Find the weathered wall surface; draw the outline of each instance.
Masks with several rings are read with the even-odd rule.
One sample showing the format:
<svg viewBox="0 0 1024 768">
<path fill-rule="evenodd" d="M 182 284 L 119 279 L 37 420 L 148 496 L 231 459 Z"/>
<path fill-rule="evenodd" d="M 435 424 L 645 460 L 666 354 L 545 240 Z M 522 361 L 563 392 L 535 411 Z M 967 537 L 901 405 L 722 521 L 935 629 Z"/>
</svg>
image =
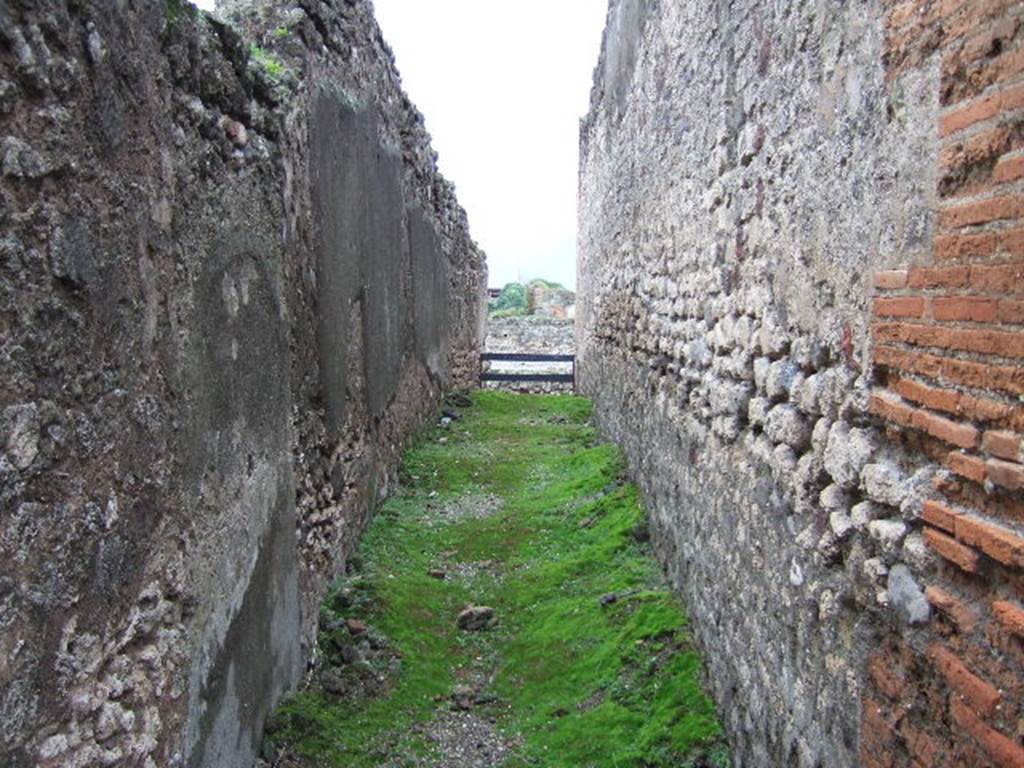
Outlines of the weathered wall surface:
<svg viewBox="0 0 1024 768">
<path fill-rule="evenodd" d="M 438 173 L 421 118 L 402 93 L 392 59 L 366 2 L 319 0 L 242 7 L 230 26 L 211 19 L 182 2 L 15 0 L 0 5 L 0 559 L 0 763 L 6 766 L 250 766 L 268 708 L 299 678 L 312 649 L 319 597 L 360 534 L 374 499 L 387 492 L 403 442 L 431 412 L 443 389 L 473 383 L 486 272 L 451 188 Z"/>
<path fill-rule="evenodd" d="M 486 352 L 529 352 L 555 354 L 573 354 L 575 346 L 575 324 L 570 320 L 554 317 L 526 315 L 522 316 L 489 318 L 486 327 Z"/>
<path fill-rule="evenodd" d="M 681 2 L 614 0 L 588 115 L 581 129 L 578 330 L 580 377 L 605 433 L 623 444 L 652 510 L 657 546 L 693 617 L 739 766 L 862 766 L 1023 765 L 1024 639 L 1021 483 L 1021 266 L 1019 189 L 1021 6 L 1007 2 Z"/>
</svg>

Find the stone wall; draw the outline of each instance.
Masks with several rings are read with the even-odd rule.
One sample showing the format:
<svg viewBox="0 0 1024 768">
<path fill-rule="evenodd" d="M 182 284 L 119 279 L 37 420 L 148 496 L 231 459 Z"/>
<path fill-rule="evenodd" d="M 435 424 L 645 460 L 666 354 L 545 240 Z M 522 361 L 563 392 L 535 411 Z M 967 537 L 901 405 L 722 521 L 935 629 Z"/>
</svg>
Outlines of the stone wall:
<svg viewBox="0 0 1024 768">
<path fill-rule="evenodd" d="M 1024 545 L 1020 500 L 1021 262 L 1019 185 L 1021 44 L 1020 3 L 982 2 L 712 3 L 613 0 L 581 141 L 578 327 L 580 379 L 605 433 L 622 444 L 649 503 L 658 551 L 690 609 L 739 766 L 866 766 L 1023 765 Z"/>
<path fill-rule="evenodd" d="M 347 0 L 236 4 L 231 23 L 215 20 L 180 0 L 16 0 L 0 4 L 0 553 L 0 763 L 6 766 L 251 766 L 265 717 L 277 698 L 298 681 L 313 650 L 319 598 L 350 552 L 376 499 L 388 492 L 403 443 L 431 414 L 443 390 L 475 381 L 486 271 L 450 185 L 440 176 L 421 117 L 407 99 L 368 2 Z"/>
</svg>

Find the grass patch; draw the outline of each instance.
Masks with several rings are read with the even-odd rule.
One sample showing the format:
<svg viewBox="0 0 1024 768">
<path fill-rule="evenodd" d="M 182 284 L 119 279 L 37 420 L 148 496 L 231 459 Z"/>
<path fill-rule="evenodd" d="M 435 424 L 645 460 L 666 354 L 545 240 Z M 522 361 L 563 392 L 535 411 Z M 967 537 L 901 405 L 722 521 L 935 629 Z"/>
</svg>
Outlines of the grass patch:
<svg viewBox="0 0 1024 768">
<path fill-rule="evenodd" d="M 429 765 L 433 746 L 423 737 L 428 723 L 449 707 L 452 689 L 481 669 L 487 670 L 487 714 L 517 747 L 509 766 L 729 766 L 713 704 L 701 689 L 701 661 L 689 642 L 686 619 L 638 534 L 645 523 L 636 488 L 623 480 L 622 456 L 615 447 L 598 441 L 590 419 L 589 401 L 567 395 L 539 396 L 483 391 L 449 427 L 433 429 L 404 457 L 399 491 L 382 506 L 360 548 L 361 569 L 338 582 L 324 601 L 320 641 L 323 653 L 313 685 L 281 705 L 268 730 L 269 740 L 297 766 Z M 380 648 L 357 670 L 344 662 L 346 643 L 352 643 L 343 619 L 365 621 Z M 467 603 L 495 607 L 498 627 L 478 634 L 458 631 L 454 619 Z M 358 687 L 362 675 L 376 689 L 356 698 L 330 693 L 344 674 Z M 477 498 L 487 514 L 462 514 Z M 428 574 L 439 568 L 448 575 L 443 581 Z"/>
</svg>

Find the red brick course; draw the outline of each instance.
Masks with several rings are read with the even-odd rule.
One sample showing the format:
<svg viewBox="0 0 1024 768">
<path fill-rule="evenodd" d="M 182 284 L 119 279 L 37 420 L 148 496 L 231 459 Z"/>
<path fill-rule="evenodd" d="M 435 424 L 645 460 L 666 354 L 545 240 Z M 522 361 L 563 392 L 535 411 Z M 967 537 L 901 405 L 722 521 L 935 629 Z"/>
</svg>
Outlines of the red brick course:
<svg viewBox="0 0 1024 768">
<path fill-rule="evenodd" d="M 982 443 L 983 450 L 992 455 L 1013 462 L 1024 462 L 1024 438 L 1016 432 L 1005 430 L 989 430 L 984 433 Z"/>
<path fill-rule="evenodd" d="M 1016 491 L 1024 489 L 1024 465 L 995 459 L 987 459 L 986 464 L 987 475 L 992 482 L 1001 487 L 1011 491 Z"/>
<path fill-rule="evenodd" d="M 946 115 L 940 121 L 940 136 L 946 137 L 978 123 L 995 117 L 1002 112 L 1024 108 L 1024 85 L 1018 85 L 982 98 L 959 107 Z"/>
<path fill-rule="evenodd" d="M 943 589 L 933 585 L 926 588 L 925 595 L 929 603 L 937 610 L 948 616 L 957 626 L 960 632 L 968 634 L 974 631 L 978 621 L 978 614 L 961 600 Z"/>
<path fill-rule="evenodd" d="M 958 451 L 949 453 L 946 457 L 945 463 L 952 471 L 961 476 L 978 483 L 983 483 L 987 477 L 987 468 L 984 461 L 978 457 Z"/>
<path fill-rule="evenodd" d="M 998 301 L 987 297 L 939 297 L 932 300 L 932 317 L 938 321 L 967 321 L 985 323 L 995 322 L 998 317 Z"/>
<path fill-rule="evenodd" d="M 1022 768 L 1024 764 L 1024 748 L 1005 735 L 986 725 L 982 719 L 969 707 L 960 701 L 953 698 L 950 704 L 950 711 L 954 721 L 982 746 L 999 768 Z"/>
<path fill-rule="evenodd" d="M 877 323 L 872 328 L 874 338 L 883 342 L 894 342 L 926 347 L 946 349 L 1005 357 L 1024 357 L 1024 334 L 1017 332 L 955 328 L 909 323 Z"/>
<path fill-rule="evenodd" d="M 919 523 L 927 546 L 946 564 L 930 575 L 924 596 L 937 613 L 913 643 L 930 636 L 924 656 L 895 628 L 869 663 L 862 712 L 861 765 L 900 768 L 1024 767 L 1024 605 L 1024 496 L 1024 216 L 1024 5 L 1015 0 L 887 0 L 885 60 L 888 77 L 895 80 L 909 70 L 942 61 L 938 103 L 944 106 L 937 118 L 937 198 L 931 254 L 933 262 L 878 272 L 873 280 L 872 355 L 879 384 L 870 397 L 869 411 L 891 427 L 886 434 L 949 470 L 937 475 L 932 486 L 945 497 L 923 502 Z"/>
<path fill-rule="evenodd" d="M 996 688 L 970 671 L 955 654 L 940 645 L 936 644 L 929 648 L 928 654 L 938 670 L 953 690 L 960 695 L 975 712 L 984 717 L 992 717 L 1002 697 Z"/>
<path fill-rule="evenodd" d="M 981 258 L 990 258 L 1001 255 L 1020 257 L 1024 251 L 1024 231 L 1020 228 L 995 232 L 943 234 L 936 237 L 933 246 L 933 256 L 940 261 L 966 260 Z"/>
<path fill-rule="evenodd" d="M 922 510 L 922 519 L 929 524 L 942 529 L 950 533 L 955 533 L 955 520 L 961 513 L 937 501 L 929 500 L 924 503 Z"/>
<path fill-rule="evenodd" d="M 1020 637 L 1024 638 L 1024 609 L 1014 604 L 1007 601 L 995 601 L 992 605 L 992 611 L 994 616 L 1008 631 Z"/>
<path fill-rule="evenodd" d="M 928 528 L 924 529 L 924 538 L 928 545 L 940 555 L 954 564 L 964 571 L 973 574 L 979 570 L 980 556 L 975 550 L 960 544 L 954 539 L 933 529 Z"/>
<path fill-rule="evenodd" d="M 961 515 L 955 518 L 955 529 L 956 539 L 962 543 L 979 549 L 987 555 L 1005 565 L 1017 568 L 1024 568 L 1024 539 L 1010 530 L 978 518 Z"/>
<path fill-rule="evenodd" d="M 881 317 L 903 317 L 918 318 L 923 317 L 926 304 L 923 297 L 898 297 L 894 298 L 877 298 L 874 303 L 874 313 Z"/>
</svg>

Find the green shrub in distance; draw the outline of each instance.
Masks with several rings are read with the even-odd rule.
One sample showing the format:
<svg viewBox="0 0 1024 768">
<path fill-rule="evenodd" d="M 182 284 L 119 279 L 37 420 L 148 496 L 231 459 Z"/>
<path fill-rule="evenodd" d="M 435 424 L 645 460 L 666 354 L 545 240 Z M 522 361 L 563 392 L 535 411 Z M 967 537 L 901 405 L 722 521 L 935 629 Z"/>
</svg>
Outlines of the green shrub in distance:
<svg viewBox="0 0 1024 768">
<path fill-rule="evenodd" d="M 526 287 L 519 283 L 513 282 L 505 285 L 499 296 L 491 301 L 489 307 L 492 314 L 498 312 L 519 310 L 524 314 L 527 308 L 527 300 Z"/>
</svg>

